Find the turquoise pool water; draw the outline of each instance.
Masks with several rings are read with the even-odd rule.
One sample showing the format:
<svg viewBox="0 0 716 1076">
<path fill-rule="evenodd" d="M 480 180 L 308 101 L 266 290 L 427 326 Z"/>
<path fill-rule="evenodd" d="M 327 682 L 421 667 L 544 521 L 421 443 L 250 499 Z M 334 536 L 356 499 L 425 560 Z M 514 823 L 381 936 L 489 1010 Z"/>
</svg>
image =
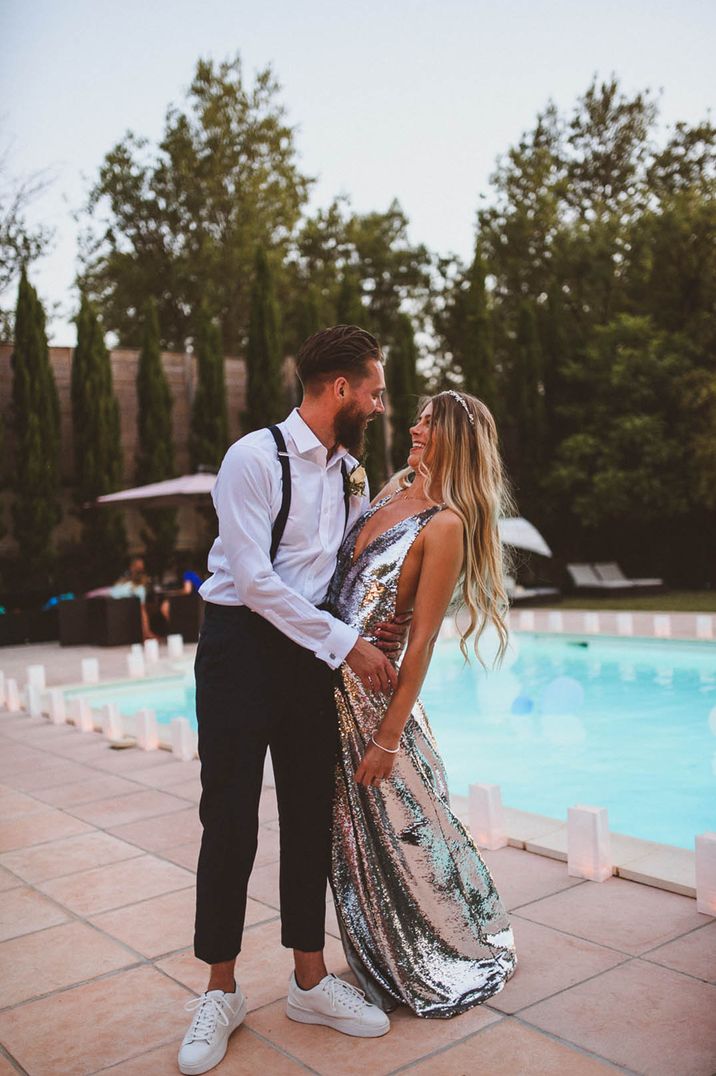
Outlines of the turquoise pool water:
<svg viewBox="0 0 716 1076">
<path fill-rule="evenodd" d="M 470 783 L 499 783 L 504 804 L 562 819 L 568 806 L 578 803 L 608 807 L 611 830 L 692 849 L 694 834 L 716 829 L 716 645 L 712 643 L 680 643 L 663 640 L 631 640 L 521 634 L 514 636 L 514 647 L 502 671 L 485 673 L 476 661 L 465 667 L 456 640 L 439 641 L 421 696 L 444 756 L 452 792 L 466 794 Z M 182 714 L 194 721 L 194 684 L 190 665 L 182 675 L 130 683 L 126 687 L 82 688 L 96 706 L 112 701 L 124 715 L 143 707 L 153 708 L 161 722 Z"/>
</svg>

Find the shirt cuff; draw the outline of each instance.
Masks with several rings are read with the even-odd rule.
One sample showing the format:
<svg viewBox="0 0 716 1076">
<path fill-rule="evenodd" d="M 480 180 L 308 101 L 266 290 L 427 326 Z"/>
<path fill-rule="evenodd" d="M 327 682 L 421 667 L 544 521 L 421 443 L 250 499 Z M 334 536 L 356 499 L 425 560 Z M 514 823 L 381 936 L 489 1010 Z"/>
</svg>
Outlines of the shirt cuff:
<svg viewBox="0 0 716 1076">
<path fill-rule="evenodd" d="M 330 668 L 335 669 L 341 665 L 354 646 L 359 636 L 358 630 L 338 620 L 334 620 L 329 637 L 315 653 L 317 658 L 328 664 Z"/>
</svg>

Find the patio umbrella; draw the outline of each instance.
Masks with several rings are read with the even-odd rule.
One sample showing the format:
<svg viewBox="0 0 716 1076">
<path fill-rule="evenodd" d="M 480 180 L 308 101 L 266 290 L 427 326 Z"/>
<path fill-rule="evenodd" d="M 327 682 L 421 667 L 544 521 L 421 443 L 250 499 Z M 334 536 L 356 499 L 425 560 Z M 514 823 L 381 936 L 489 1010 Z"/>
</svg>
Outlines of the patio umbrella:
<svg viewBox="0 0 716 1076">
<path fill-rule="evenodd" d="M 163 507 L 176 506 L 209 500 L 217 475 L 209 473 L 196 473 L 100 496 L 94 503 L 98 506 L 133 507 Z M 499 523 L 499 531 L 502 541 L 506 544 L 546 556 L 551 556 L 551 550 L 537 529 L 523 517 L 502 518 Z"/>
<path fill-rule="evenodd" d="M 501 539 L 504 544 L 536 553 L 548 557 L 552 555 L 549 547 L 540 533 L 529 521 L 522 517 L 506 517 L 499 520 L 498 528 Z"/>
<path fill-rule="evenodd" d="M 98 497 L 94 503 L 98 506 L 131 507 L 168 507 L 185 505 L 195 501 L 205 501 L 209 498 L 217 476 L 210 473 L 196 473 L 124 490 Z"/>
</svg>

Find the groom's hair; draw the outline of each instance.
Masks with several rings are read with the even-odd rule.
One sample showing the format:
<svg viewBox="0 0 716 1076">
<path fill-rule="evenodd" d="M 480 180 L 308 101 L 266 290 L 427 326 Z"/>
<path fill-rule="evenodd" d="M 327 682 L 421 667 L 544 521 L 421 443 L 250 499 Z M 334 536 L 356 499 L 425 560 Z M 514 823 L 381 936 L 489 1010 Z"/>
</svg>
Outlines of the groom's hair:
<svg viewBox="0 0 716 1076">
<path fill-rule="evenodd" d="M 342 375 L 352 381 L 360 380 L 368 373 L 367 364 L 370 360 L 384 362 L 383 354 L 376 338 L 369 332 L 355 325 L 338 325 L 316 332 L 303 343 L 297 355 L 296 366 L 298 376 L 304 388 L 319 388 L 322 384 Z"/>
</svg>

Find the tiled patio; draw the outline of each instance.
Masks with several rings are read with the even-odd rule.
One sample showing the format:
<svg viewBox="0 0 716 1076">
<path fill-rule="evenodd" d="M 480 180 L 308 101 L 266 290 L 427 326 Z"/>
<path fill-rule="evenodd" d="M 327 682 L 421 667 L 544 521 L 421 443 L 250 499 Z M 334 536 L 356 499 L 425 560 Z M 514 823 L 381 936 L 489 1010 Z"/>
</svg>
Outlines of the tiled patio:
<svg viewBox="0 0 716 1076">
<path fill-rule="evenodd" d="M 180 762 L 164 751 L 112 750 L 100 736 L 18 713 L 0 715 L 0 1076 L 17 1071 L 39 1076 L 72 1076 L 100 1072 L 154 1076 L 176 1073 L 176 1049 L 188 1019 L 182 1004 L 205 985 L 205 968 L 192 957 L 193 873 L 198 847 L 199 762 Z M 614 1071 L 671 1076 L 711 1076 L 716 1070 L 716 920 L 697 912 L 693 898 L 615 877 L 601 884 L 569 877 L 565 862 L 512 847 L 483 853 L 512 916 L 521 965 L 511 982 L 490 1001 L 451 1021 L 423 1021 L 399 1011 L 389 1035 L 379 1040 L 351 1040 L 326 1029 L 292 1024 L 282 1011 L 291 957 L 279 944 L 277 883 L 278 837 L 274 793 L 265 788 L 258 858 L 251 882 L 247 933 L 238 972 L 251 1009 L 245 1025 L 234 1035 L 220 1073 L 270 1076 L 308 1071 L 332 1076 L 368 1072 L 373 1076 L 407 1070 L 431 1076 L 564 1074 L 568 1076 Z M 124 674 L 126 651 L 55 650 L 24 647 L 1 654 L 6 673 L 21 677 L 27 663 L 44 661 L 49 685 L 79 678 L 80 656 L 99 654 L 104 678 Z M 329 904 L 327 952 L 331 971 L 346 972 L 333 911 Z"/>
</svg>

